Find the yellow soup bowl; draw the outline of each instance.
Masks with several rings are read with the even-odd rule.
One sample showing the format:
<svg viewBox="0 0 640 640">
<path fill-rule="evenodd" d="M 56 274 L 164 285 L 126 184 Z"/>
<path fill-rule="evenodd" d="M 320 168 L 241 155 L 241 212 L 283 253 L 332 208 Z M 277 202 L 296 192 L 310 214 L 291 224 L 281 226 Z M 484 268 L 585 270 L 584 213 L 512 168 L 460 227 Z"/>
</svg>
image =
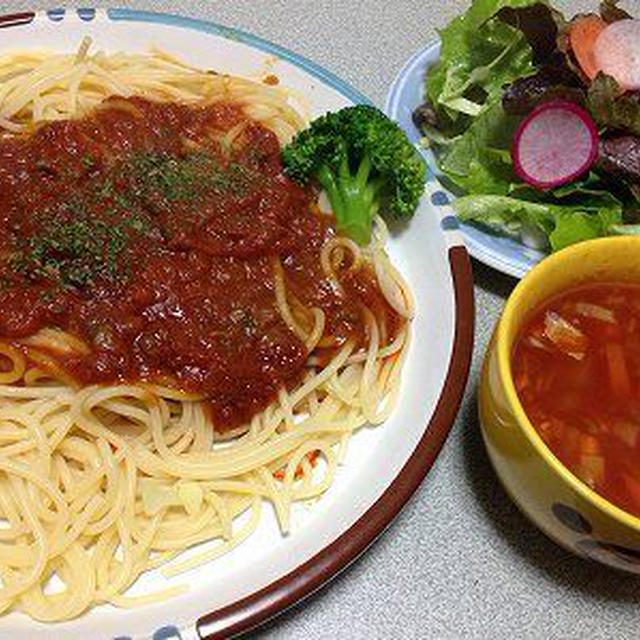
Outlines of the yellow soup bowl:
<svg viewBox="0 0 640 640">
<path fill-rule="evenodd" d="M 515 342 L 521 328 L 535 308 L 554 295 L 581 284 L 608 281 L 640 283 L 640 237 L 625 236 L 596 239 L 577 244 L 552 255 L 541 262 L 519 283 L 508 300 L 485 357 L 479 390 L 479 409 L 482 432 L 491 462 L 509 495 L 530 520 L 552 539 L 574 553 L 629 572 L 640 573 L 640 519 L 622 510 L 592 490 L 565 467 L 546 445 L 536 431 L 525 413 L 517 394 L 512 375 L 511 359 Z"/>
</svg>

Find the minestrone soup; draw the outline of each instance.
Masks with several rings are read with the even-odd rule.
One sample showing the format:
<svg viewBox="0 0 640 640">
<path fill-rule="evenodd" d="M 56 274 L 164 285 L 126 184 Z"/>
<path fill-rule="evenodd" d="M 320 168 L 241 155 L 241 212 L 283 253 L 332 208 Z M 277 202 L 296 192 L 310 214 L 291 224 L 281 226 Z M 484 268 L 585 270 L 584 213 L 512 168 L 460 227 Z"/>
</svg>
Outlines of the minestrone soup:
<svg viewBox="0 0 640 640">
<path fill-rule="evenodd" d="M 605 283 L 595 283 L 572 289 L 550 299 L 534 311 L 521 331 L 513 352 L 513 376 L 518 394 L 529 419 L 546 444 L 562 463 L 585 483 L 616 505 L 640 517 L 640 285 Z"/>
</svg>

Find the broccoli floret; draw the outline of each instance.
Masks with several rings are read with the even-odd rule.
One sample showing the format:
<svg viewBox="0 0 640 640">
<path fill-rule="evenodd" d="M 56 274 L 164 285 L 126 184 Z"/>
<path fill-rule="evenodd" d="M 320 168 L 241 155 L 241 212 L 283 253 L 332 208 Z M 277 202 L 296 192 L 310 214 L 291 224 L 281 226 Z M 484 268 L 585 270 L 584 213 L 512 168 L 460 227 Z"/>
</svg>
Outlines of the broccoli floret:
<svg viewBox="0 0 640 640">
<path fill-rule="evenodd" d="M 293 180 L 305 184 L 313 177 L 326 192 L 336 219 L 338 230 L 362 245 L 369 243 L 373 217 L 378 212 L 396 219 L 408 219 L 414 214 L 423 191 L 426 169 L 425 163 L 402 129 L 374 106 L 358 105 L 324 115 L 313 121 L 307 129 L 299 133 L 282 152 L 285 171 Z"/>
</svg>

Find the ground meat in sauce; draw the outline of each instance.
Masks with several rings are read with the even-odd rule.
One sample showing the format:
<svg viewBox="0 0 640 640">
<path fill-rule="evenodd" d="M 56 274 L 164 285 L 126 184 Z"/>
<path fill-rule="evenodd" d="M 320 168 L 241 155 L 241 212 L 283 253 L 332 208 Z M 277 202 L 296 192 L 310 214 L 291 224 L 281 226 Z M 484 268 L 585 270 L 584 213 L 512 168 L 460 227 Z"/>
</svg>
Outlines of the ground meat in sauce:
<svg viewBox="0 0 640 640">
<path fill-rule="evenodd" d="M 229 103 L 200 107 L 113 97 L 88 118 L 45 125 L 28 136 L 0 138 L 0 337 L 13 342 L 46 327 L 59 327 L 82 338 L 90 348 L 89 355 L 55 355 L 62 368 L 82 384 L 145 380 L 165 382 L 207 396 L 215 428 L 224 431 L 244 423 L 273 400 L 279 388 L 299 382 L 309 353 L 277 311 L 274 284 L 274 259 L 282 262 L 288 287 L 305 306 L 319 305 L 327 315 L 326 332 L 338 346 L 349 338 L 361 343 L 365 340 L 362 305 L 385 317 L 392 338 L 401 321 L 382 297 L 372 272 L 365 267 L 343 279 L 346 295 L 341 297 L 320 270 L 320 248 L 334 232 L 328 218 L 313 212 L 314 191 L 297 186 L 281 174 L 279 141 L 271 131 L 245 118 L 240 108 Z M 238 135 L 232 140 L 223 138 L 233 127 Z"/>
</svg>

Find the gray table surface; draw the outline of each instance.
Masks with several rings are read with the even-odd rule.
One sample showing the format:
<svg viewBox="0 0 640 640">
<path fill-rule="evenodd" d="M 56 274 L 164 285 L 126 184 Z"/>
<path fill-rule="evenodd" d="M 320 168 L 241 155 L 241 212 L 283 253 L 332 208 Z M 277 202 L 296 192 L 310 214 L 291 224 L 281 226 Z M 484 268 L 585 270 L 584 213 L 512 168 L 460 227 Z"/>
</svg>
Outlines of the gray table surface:
<svg viewBox="0 0 640 640">
<path fill-rule="evenodd" d="M 577 559 L 547 540 L 513 506 L 492 472 L 480 436 L 476 408 L 476 387 L 481 361 L 491 332 L 514 280 L 474 261 L 476 305 L 476 339 L 472 369 L 461 410 L 450 437 L 430 474 L 409 504 L 381 538 L 360 559 L 316 595 L 282 615 L 253 635 L 260 638 L 304 638 L 308 640 L 348 637 L 353 640 L 361 638 L 612 638 L 640 636 L 637 602 L 640 597 L 640 580 Z M 101 4 L 186 14 L 247 30 L 313 59 L 383 105 L 387 89 L 406 59 L 436 36 L 435 30 L 467 5 L 467 0 L 352 0 L 157 1 L 101 2 Z M 1 13 L 53 6 L 36 0 L 2 2 Z M 566 0 L 555 3 L 571 13 L 597 5 L 595 0 Z M 87 0 L 67 6 L 87 6 Z"/>
</svg>

